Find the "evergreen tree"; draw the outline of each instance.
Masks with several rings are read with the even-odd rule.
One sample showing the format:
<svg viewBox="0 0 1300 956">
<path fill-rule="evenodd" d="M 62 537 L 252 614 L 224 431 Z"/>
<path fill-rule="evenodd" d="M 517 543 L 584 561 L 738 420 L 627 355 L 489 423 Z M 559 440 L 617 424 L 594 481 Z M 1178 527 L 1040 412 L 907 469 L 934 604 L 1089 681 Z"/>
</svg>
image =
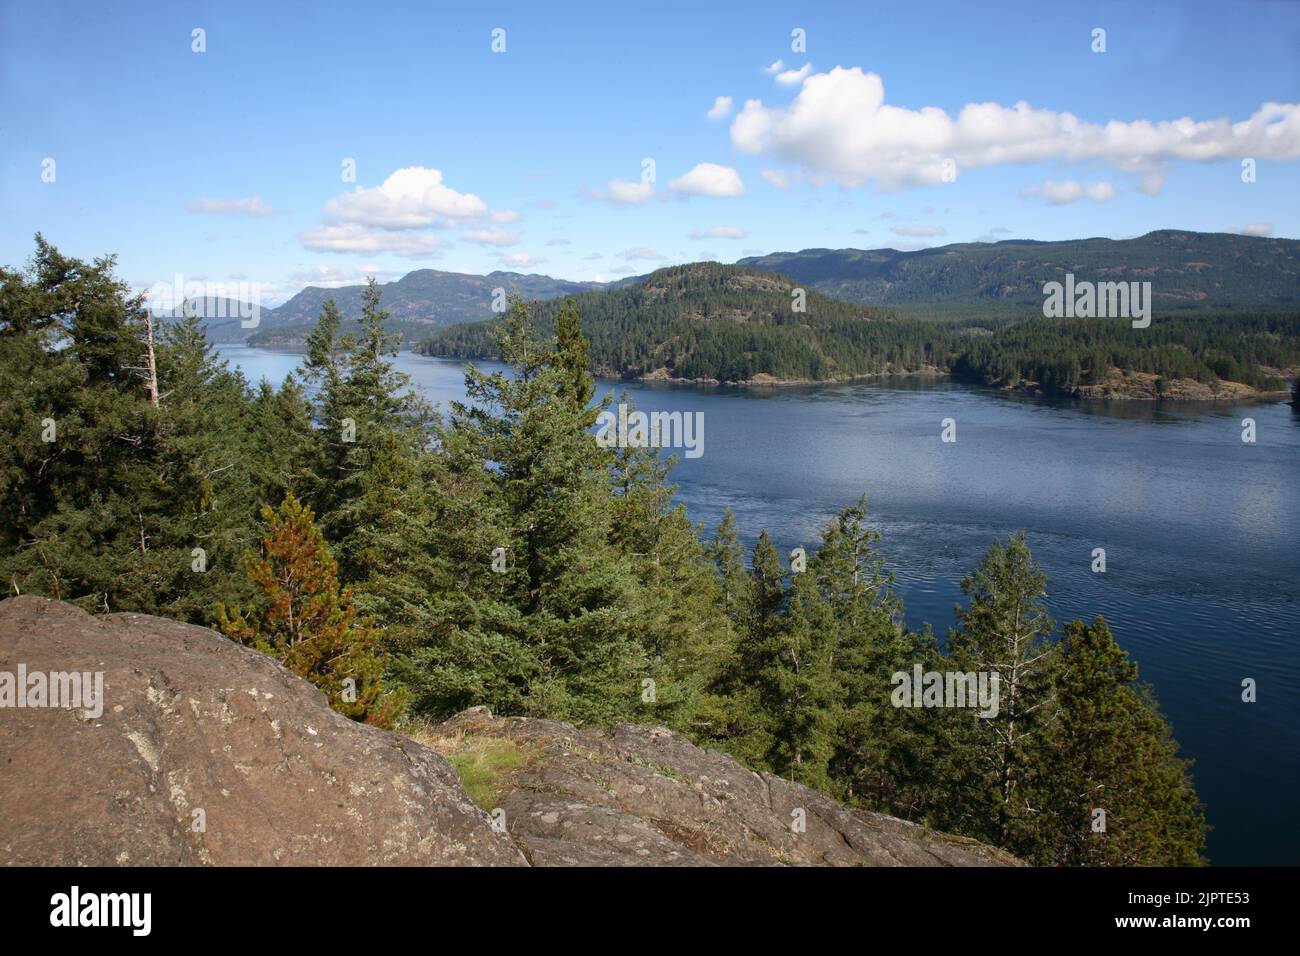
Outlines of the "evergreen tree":
<svg viewBox="0 0 1300 956">
<path fill-rule="evenodd" d="M 745 564 L 734 514 L 727 508 L 705 552 L 716 568 L 726 612 L 735 626 L 740 627 L 744 625 L 746 615 L 753 601 L 753 583 Z"/>
<path fill-rule="evenodd" d="M 64 256 L 38 236 L 36 253 L 26 273 L 5 270 L 2 293 L 0 377 L 13 399 L 5 405 L 3 452 L 5 523 L 0 568 L 12 593 L 41 592 L 97 610 L 138 610 L 202 622 L 213 600 L 242 593 L 236 562 L 255 519 L 255 504 L 241 456 L 245 397 L 242 379 L 217 362 L 193 319 L 168 328 L 156 339 L 141 299 L 114 276 L 111 257 L 88 264 Z"/>
<path fill-rule="evenodd" d="M 218 607 L 219 628 L 229 637 L 277 658 L 298 676 L 306 678 L 326 693 L 333 708 L 354 719 L 387 726 L 391 722 L 395 701 L 384 693 L 379 655 L 380 634 L 370 621 L 359 617 L 349 589 L 339 590 L 338 568 L 310 510 L 290 494 L 277 510 L 263 508 L 262 518 L 267 528 L 260 557 L 247 557 L 248 573 L 260 592 L 252 609 Z"/>
<path fill-rule="evenodd" d="M 589 371 L 588 343 L 583 336 L 578 308 L 573 298 L 566 298 L 557 315 L 556 322 L 556 353 L 560 376 L 560 395 L 577 409 L 588 409 L 595 395 L 595 385 Z"/>
<path fill-rule="evenodd" d="M 505 707 L 524 706 L 528 711 L 583 722 L 609 721 L 633 714 L 649 667 L 638 633 L 641 590 L 630 559 L 612 542 L 611 456 L 588 431 L 589 411 L 562 397 L 562 375 L 553 346 L 536 339 L 526 304 L 516 298 L 501 332 L 500 347 L 513 373 L 484 373 L 470 365 L 465 375 L 470 404 L 454 403 L 448 429 L 454 437 L 456 453 L 467 458 L 474 484 L 485 480 L 487 493 L 497 501 L 494 550 L 502 547 L 507 571 L 500 576 L 496 601 L 510 606 L 519 619 L 504 633 L 451 634 L 453 644 L 466 637 L 477 645 L 484 638 L 512 663 L 507 674 L 476 674 L 491 689 L 488 696 Z M 492 553 L 483 552 L 473 558 L 488 567 Z"/>
<path fill-rule="evenodd" d="M 1036 862 L 1069 865 L 1197 865 L 1206 827 L 1189 775 L 1189 765 L 1177 757 L 1177 747 L 1148 690 L 1137 684 L 1138 669 L 1116 644 L 1104 619 L 1099 616 L 1090 624 L 1074 620 L 1065 626 L 1055 684 L 1057 713 L 1041 745 L 1046 754 L 1030 801 L 1049 819 L 1039 848 L 1029 858 Z"/>
<path fill-rule="evenodd" d="M 914 715 L 891 706 L 891 674 L 908 668 L 919 652 L 915 638 L 903 629 L 903 604 L 893 592 L 893 575 L 884 571 L 884 558 L 874 549 L 880 533 L 867 525 L 867 505 L 865 496 L 830 520 L 810 569 L 830 610 L 829 623 L 834 649 L 834 672 L 838 682 L 836 743 L 831 772 L 838 790 L 846 797 L 883 809 L 895 810 L 904 799 L 901 773 L 919 742 L 910 725 Z"/>
<path fill-rule="evenodd" d="M 810 571 L 793 573 L 788 596 L 788 613 L 771 646 L 775 652 L 763 662 L 756 675 L 760 698 L 770 709 L 772 735 L 768 763 L 780 774 L 814 788 L 829 789 L 828 766 L 834 749 L 839 691 L 835 670 L 835 623 L 833 610 L 819 592 L 814 574 Z"/>
<path fill-rule="evenodd" d="M 971 597 L 969 607 L 956 609 L 958 627 L 950 632 L 944 669 L 964 673 L 984 673 L 997 678 L 999 700 L 997 716 L 983 717 L 972 707 L 951 715 L 954 737 L 948 741 L 950 773 L 961 785 L 940 811 L 944 826 L 981 837 L 1011 850 L 1036 844 L 1039 809 L 1028 802 L 1023 783 L 1038 773 L 1043 729 L 1050 717 L 1051 681 L 1055 649 L 1049 638 L 1054 628 L 1043 601 L 1047 583 L 1022 534 L 1010 538 L 1005 546 L 995 541 L 973 574 L 962 580 L 962 590 Z"/>
</svg>

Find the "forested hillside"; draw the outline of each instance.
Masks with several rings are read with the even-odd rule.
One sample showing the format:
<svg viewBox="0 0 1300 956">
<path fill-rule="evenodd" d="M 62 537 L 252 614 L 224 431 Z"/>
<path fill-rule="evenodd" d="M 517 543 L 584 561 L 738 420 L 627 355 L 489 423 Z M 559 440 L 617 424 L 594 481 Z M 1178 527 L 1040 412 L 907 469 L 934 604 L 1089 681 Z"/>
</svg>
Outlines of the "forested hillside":
<svg viewBox="0 0 1300 956">
<path fill-rule="evenodd" d="M 986 311 L 1022 314 L 1041 310 L 1043 284 L 1073 272 L 1078 279 L 1096 281 L 1151 281 L 1155 309 L 1165 315 L 1173 311 L 1300 307 L 1300 241 L 1175 230 L 1158 230 L 1134 239 L 1115 240 L 1098 238 L 1050 242 L 1013 239 L 990 243 L 960 243 L 913 251 L 894 250 L 818 249 L 777 253 L 739 260 L 738 265 L 783 273 L 824 293 L 852 302 L 874 305 L 978 306 Z"/>
<path fill-rule="evenodd" d="M 803 312 L 795 310 L 795 283 L 786 276 L 711 262 L 664 268 L 624 288 L 589 292 L 573 297 L 589 342 L 593 368 L 600 374 L 643 376 L 658 373 L 674 378 L 740 382 L 762 375 L 784 380 L 831 380 L 890 370 L 908 371 L 946 362 L 948 323 L 929 327 L 899 320 L 885 310 L 857 306 L 806 290 Z M 421 348 L 430 354 L 469 358 L 498 356 L 491 322 L 453 327 L 427 341 Z M 551 334 L 561 302 L 533 303 L 533 311 L 540 333 Z"/>
<path fill-rule="evenodd" d="M 939 371 L 988 385 L 1031 388 L 1073 394 L 1092 388 L 1120 398 L 1135 391 L 1137 384 L 1114 371 L 1149 373 L 1157 377 L 1148 397 L 1213 397 L 1224 383 L 1239 383 L 1246 391 L 1281 392 L 1300 365 L 1300 311 L 1198 312 L 1157 315 L 1148 329 L 1134 329 L 1128 320 L 1023 318 L 1003 316 L 920 317 L 849 304 L 809 291 L 803 314 L 792 309 L 794 281 L 786 277 L 737 266 L 702 263 L 659 270 L 632 287 L 584 293 L 575 298 L 590 345 L 592 368 L 600 375 L 748 382 L 757 380 L 826 381 L 876 374 Z M 493 322 L 449 327 L 419 347 L 428 354 L 465 358 L 498 358 Z M 534 304 L 539 329 L 549 334 L 561 302 Z M 1204 387 L 1169 388 L 1176 381 Z"/>
<path fill-rule="evenodd" d="M 358 721 L 409 726 L 483 703 L 499 714 L 546 717 L 599 727 L 623 720 L 667 725 L 745 762 L 851 802 L 980 839 L 1042 864 L 1196 864 L 1205 828 L 1192 780 L 1153 698 L 1101 617 L 1057 626 L 1045 613 L 1046 581 L 1021 536 L 995 542 L 962 585 L 967 600 L 942 648 L 929 631 L 910 631 L 862 498 L 826 521 L 818 549 L 787 565 L 766 532 L 747 556 L 730 515 L 707 537 L 690 521 L 668 478 L 672 464 L 651 447 L 603 447 L 591 432 L 598 412 L 580 314 L 572 303 L 559 307 L 553 334 L 539 334 L 526 303 L 516 300 L 500 324 L 497 346 L 512 374 L 465 373 L 469 401 L 435 417 L 392 363 L 393 344 L 377 285 L 365 290 L 351 335 L 340 310 L 327 302 L 310 334 L 302 381 L 254 387 L 217 360 L 194 319 L 156 331 L 107 259 L 81 263 L 40 241 L 28 268 L 0 270 L 0 573 L 8 592 L 54 596 L 91 611 L 144 611 L 217 626 L 233 640 L 258 648 L 323 689 L 334 707 Z M 922 670 L 995 673 L 1002 683 L 1001 707 L 983 717 L 970 708 L 901 705 L 894 677 Z M 743 331 L 786 282 L 741 270 L 711 270 L 729 314 L 708 313 L 706 324 Z M 888 322 L 828 303 L 816 329 L 841 323 L 888 327 Z M 1108 827 L 1093 830 L 1096 792 L 1105 793 Z M 663 300 L 675 274 L 642 292 Z"/>
</svg>

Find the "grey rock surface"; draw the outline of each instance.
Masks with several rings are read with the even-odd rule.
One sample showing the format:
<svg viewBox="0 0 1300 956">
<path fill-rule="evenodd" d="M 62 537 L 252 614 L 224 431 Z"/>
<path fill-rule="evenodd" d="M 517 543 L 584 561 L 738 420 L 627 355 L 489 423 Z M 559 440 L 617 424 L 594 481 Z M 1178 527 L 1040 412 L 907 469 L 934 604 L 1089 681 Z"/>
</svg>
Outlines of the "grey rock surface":
<svg viewBox="0 0 1300 956">
<path fill-rule="evenodd" d="M 487 815 L 469 801 L 445 758 L 401 735 L 357 724 L 329 709 L 324 694 L 268 657 L 206 629 L 150 616 L 125 613 L 95 616 L 58 601 L 26 596 L 0 601 L 0 672 L 103 672 L 103 714 L 89 718 L 85 708 L 0 707 L 0 865 L 523 865 L 525 861 L 507 834 L 495 832 Z"/>
<path fill-rule="evenodd" d="M 606 731 L 580 730 L 568 724 L 547 720 L 493 717 L 485 708 L 473 708 L 432 729 L 432 734 L 450 743 L 503 737 L 514 742 L 525 759 L 502 787 L 500 806 L 508 831 L 533 865 L 714 865 L 961 866 L 1020 865 L 1018 860 L 1001 851 L 968 839 L 950 836 L 886 815 L 849 808 L 816 791 L 770 774 L 750 771 L 724 753 L 702 749 L 667 729 L 621 724 Z"/>
</svg>

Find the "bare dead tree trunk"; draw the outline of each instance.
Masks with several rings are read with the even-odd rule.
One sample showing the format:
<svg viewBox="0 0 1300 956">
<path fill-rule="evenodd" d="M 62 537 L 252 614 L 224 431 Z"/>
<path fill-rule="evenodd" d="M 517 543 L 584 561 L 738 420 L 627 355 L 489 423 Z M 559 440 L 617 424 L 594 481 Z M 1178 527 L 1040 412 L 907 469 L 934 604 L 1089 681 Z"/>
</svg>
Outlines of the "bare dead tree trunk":
<svg viewBox="0 0 1300 956">
<path fill-rule="evenodd" d="M 154 343 L 154 321 L 152 313 L 149 309 L 145 309 L 146 329 L 146 341 L 147 383 L 151 403 L 156 409 L 159 404 L 159 397 L 157 371 Z"/>
</svg>

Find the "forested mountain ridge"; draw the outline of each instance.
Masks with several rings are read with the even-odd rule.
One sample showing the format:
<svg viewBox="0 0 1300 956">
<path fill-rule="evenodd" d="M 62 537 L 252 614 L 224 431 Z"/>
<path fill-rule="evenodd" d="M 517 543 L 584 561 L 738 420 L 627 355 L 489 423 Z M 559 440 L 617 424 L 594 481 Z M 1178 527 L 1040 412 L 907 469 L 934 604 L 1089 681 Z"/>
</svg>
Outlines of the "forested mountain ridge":
<svg viewBox="0 0 1300 956">
<path fill-rule="evenodd" d="M 882 374 L 947 373 L 984 384 L 1092 397 L 1212 400 L 1220 396 L 1240 399 L 1283 392 L 1300 366 L 1300 309 L 1241 312 L 1180 312 L 1155 318 L 1150 328 L 1134 329 L 1126 319 L 1072 319 L 987 315 L 926 319 L 843 302 L 806 289 L 806 312 L 794 311 L 796 281 L 784 276 L 741 266 L 698 263 L 657 270 L 635 285 L 584 293 L 574 298 L 590 348 L 591 369 L 604 376 L 758 384 L 827 381 Z M 497 358 L 493 321 L 442 329 L 416 348 L 423 353 L 458 358 Z M 550 335 L 561 301 L 534 303 L 534 315 L 541 330 Z"/>
<path fill-rule="evenodd" d="M 483 275 L 419 269 L 381 286 L 386 305 L 391 314 L 391 330 L 410 343 L 427 336 L 432 328 L 491 318 L 494 291 L 515 292 L 529 299 L 547 299 L 601 287 L 599 283 L 568 281 L 544 275 L 499 271 Z M 302 347 L 324 303 L 332 298 L 345 318 L 359 314 L 365 284 L 331 288 L 309 285 L 278 307 L 261 307 L 258 325 L 248 329 L 228 317 L 248 314 L 233 311 L 238 304 L 209 299 L 196 310 L 210 340 L 218 342 L 246 342 L 251 345 L 278 347 Z M 179 307 L 174 317 L 182 318 Z"/>
<path fill-rule="evenodd" d="M 851 304 L 803 289 L 787 276 L 739 266 L 707 262 L 658 269 L 635 284 L 573 296 L 589 344 L 593 370 L 602 375 L 730 382 L 764 381 L 824 381 L 892 370 L 919 371 L 935 359 L 910 322 L 902 322 L 885 310 Z M 417 349 L 429 354 L 468 358 L 496 357 L 492 322 L 446 328 Z M 533 303 L 533 316 L 542 334 L 552 334 L 560 301 Z"/>
<path fill-rule="evenodd" d="M 1044 282 L 1061 280 L 1066 272 L 1095 281 L 1150 281 L 1156 311 L 1300 306 L 1300 241 L 1177 230 L 1158 230 L 1134 239 L 1095 238 L 1050 242 L 1014 239 L 991 243 L 960 243 L 912 251 L 889 249 L 809 249 L 740 259 L 738 265 L 781 272 L 819 291 L 852 302 L 875 305 L 940 305 L 974 307 L 1010 312 L 1041 310 Z"/>
</svg>

